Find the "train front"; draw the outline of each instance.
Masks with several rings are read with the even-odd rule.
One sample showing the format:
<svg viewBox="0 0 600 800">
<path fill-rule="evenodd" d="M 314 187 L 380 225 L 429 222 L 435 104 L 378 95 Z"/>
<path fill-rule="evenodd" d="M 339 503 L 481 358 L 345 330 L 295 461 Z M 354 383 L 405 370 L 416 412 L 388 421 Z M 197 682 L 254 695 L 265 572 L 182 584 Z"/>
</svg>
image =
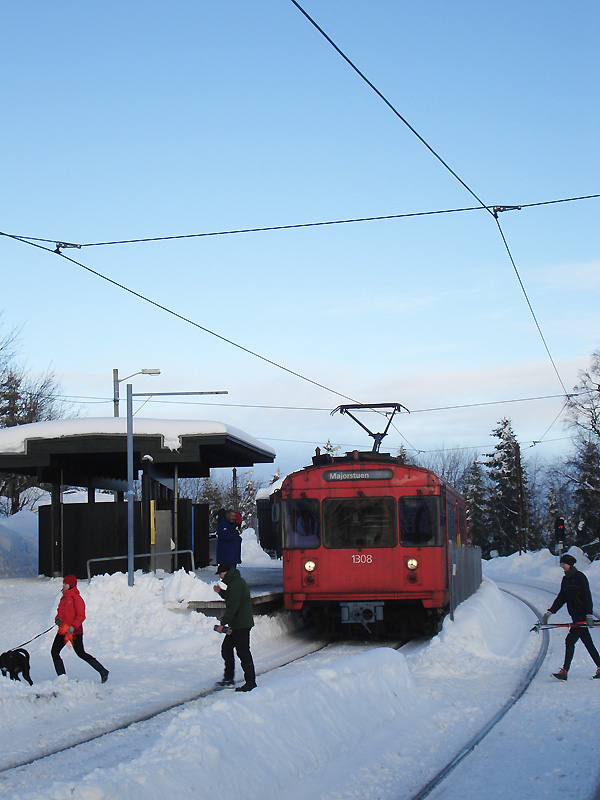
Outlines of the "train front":
<svg viewBox="0 0 600 800">
<path fill-rule="evenodd" d="M 448 601 L 448 563 L 445 536 L 445 501 L 442 515 L 442 491 L 439 479 L 431 472 L 422 468 L 399 464 L 397 459 L 380 455 L 355 453 L 306 468 L 288 476 L 283 483 L 279 499 L 283 538 L 283 589 L 286 608 L 300 610 L 322 631 L 332 633 L 352 627 L 362 633 L 411 635 L 435 631 Z"/>
</svg>

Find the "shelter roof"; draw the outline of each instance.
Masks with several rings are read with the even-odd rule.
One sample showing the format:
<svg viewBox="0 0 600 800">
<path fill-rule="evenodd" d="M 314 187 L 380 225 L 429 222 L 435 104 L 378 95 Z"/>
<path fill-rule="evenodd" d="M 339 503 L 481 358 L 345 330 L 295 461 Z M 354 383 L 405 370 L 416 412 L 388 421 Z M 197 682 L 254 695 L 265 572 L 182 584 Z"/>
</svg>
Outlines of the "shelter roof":
<svg viewBox="0 0 600 800">
<path fill-rule="evenodd" d="M 40 422 L 0 429 L 0 471 L 35 476 L 40 483 L 58 482 L 69 485 L 116 489 L 124 489 L 127 477 L 127 419 L 111 417 L 107 418 L 81 418 Z M 274 461 L 275 451 L 239 429 L 220 422 L 150 419 L 134 418 L 133 425 L 133 449 L 134 471 L 151 462 L 155 476 L 173 477 L 176 467 L 178 477 L 207 477 L 211 468 L 241 466 L 251 466 L 256 463 L 270 463 Z"/>
</svg>

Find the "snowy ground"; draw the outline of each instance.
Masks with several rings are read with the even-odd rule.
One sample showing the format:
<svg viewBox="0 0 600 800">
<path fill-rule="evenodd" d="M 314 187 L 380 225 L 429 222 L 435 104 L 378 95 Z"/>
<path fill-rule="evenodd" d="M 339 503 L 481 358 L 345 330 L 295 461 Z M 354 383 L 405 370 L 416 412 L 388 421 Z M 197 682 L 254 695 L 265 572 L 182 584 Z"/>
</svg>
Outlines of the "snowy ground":
<svg viewBox="0 0 600 800">
<path fill-rule="evenodd" d="M 530 610 L 498 588 L 504 586 L 545 610 L 558 590 L 562 571 L 549 551 L 493 560 L 484 566 L 486 578 L 478 593 L 458 608 L 453 622 L 447 619 L 442 632 L 429 643 L 397 651 L 385 646 L 368 651 L 358 643 L 331 649 L 260 676 L 258 689 L 244 696 L 227 690 L 38 763 L 0 774 L 0 798 L 36 798 L 96 800 L 103 798 L 218 798 L 222 800 L 341 800 L 400 800 L 411 797 L 503 705 L 533 661 L 543 638 L 529 631 L 536 618 Z M 126 575 L 101 576 L 79 583 L 89 613 L 84 627 L 86 648 L 111 670 L 108 683 L 102 686 L 95 672 L 72 653 L 65 654 L 68 681 L 57 680 L 49 657 L 52 631 L 29 644 L 34 687 L 0 678 L 0 769 L 67 742 L 206 691 L 221 675 L 220 638 L 213 630 L 214 620 L 185 610 L 187 599 L 214 599 L 210 569 L 192 575 L 183 571 L 163 579 L 137 573 L 135 587 L 128 587 Z M 568 684 L 558 684 L 549 674 L 562 663 L 564 632 L 552 632 L 549 656 L 538 677 L 519 704 L 450 777 L 447 786 L 430 796 L 449 798 L 594 798 L 600 770 L 595 764 L 600 739 L 597 718 L 600 682 L 588 680 L 596 669 L 583 647 L 578 645 Z M 1 650 L 12 648 L 52 625 L 62 580 L 26 577 L 0 579 Z M 298 655 L 310 648 L 285 614 L 257 618 L 251 644 L 259 672 L 283 662 L 292 650 Z M 250 533 L 244 538 L 244 568 L 273 572 L 273 583 L 280 581 L 281 565 L 268 559 Z M 595 596 L 600 597 L 600 563 L 589 564 L 580 551 L 572 550 L 588 576 Z M 6 549 L 0 540 L 0 563 Z M 567 620 L 564 610 L 553 619 Z"/>
</svg>

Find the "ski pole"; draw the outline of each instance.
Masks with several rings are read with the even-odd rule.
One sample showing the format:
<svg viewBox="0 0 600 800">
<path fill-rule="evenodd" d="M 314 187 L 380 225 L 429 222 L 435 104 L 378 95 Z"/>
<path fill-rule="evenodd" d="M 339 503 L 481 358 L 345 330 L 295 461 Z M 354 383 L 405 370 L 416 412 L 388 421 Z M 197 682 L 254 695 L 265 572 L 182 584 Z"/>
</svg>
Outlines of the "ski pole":
<svg viewBox="0 0 600 800">
<path fill-rule="evenodd" d="M 591 625 L 586 622 L 568 623 L 543 623 L 539 620 L 530 630 L 530 632 L 538 632 L 541 630 L 557 628 L 600 627 L 600 620 L 595 620 Z"/>
</svg>

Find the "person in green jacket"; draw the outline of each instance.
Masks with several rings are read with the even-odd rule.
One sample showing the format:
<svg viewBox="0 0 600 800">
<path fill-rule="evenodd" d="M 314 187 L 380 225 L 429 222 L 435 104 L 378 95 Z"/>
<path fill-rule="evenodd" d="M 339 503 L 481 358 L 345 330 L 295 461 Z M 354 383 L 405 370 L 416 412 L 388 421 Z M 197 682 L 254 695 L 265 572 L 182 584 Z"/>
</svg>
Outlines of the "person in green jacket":
<svg viewBox="0 0 600 800">
<path fill-rule="evenodd" d="M 230 686 L 234 684 L 235 663 L 234 658 L 234 648 L 237 653 L 244 674 L 245 684 L 236 688 L 236 692 L 247 692 L 256 688 L 255 669 L 250 649 L 250 631 L 254 624 L 250 594 L 248 586 L 236 567 L 228 564 L 218 564 L 217 573 L 227 588 L 223 590 L 217 583 L 213 588 L 225 601 L 226 609 L 220 624 L 215 629 L 222 634 L 226 625 L 231 629 L 224 635 L 221 651 L 225 666 L 223 680 L 218 682 L 218 686 Z"/>
</svg>

